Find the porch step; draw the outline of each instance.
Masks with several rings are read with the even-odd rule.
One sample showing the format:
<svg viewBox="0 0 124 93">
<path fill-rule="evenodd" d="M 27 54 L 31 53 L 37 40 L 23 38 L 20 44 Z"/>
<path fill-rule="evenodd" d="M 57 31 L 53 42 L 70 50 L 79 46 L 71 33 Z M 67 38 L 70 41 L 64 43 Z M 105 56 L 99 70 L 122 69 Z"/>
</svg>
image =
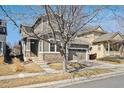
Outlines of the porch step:
<svg viewBox="0 0 124 93">
<path fill-rule="evenodd" d="M 37 63 L 40 64 L 45 62 L 41 59 L 36 57 L 37 58 L 32 58 L 32 59 L 34 63 Z"/>
</svg>

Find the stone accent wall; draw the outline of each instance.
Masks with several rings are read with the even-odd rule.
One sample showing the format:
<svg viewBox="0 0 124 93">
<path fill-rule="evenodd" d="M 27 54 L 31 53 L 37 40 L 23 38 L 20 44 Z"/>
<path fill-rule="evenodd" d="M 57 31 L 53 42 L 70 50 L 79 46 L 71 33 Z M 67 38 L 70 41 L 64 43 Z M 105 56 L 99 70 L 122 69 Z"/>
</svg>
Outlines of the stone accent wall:
<svg viewBox="0 0 124 93">
<path fill-rule="evenodd" d="M 51 63 L 58 62 L 63 62 L 63 59 L 61 55 L 59 54 L 61 53 L 44 53 L 43 56 L 43 60 L 49 63 L 50 63 L 53 62 Z"/>
</svg>

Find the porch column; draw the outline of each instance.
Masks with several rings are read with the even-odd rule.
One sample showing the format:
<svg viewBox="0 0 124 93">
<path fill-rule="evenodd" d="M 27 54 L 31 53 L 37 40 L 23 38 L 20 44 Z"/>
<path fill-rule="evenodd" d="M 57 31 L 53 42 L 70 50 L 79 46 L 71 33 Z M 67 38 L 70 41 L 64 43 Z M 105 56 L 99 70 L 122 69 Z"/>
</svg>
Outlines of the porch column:
<svg viewBox="0 0 124 93">
<path fill-rule="evenodd" d="M 88 61 L 89 57 L 88 59 L 88 50 L 86 50 L 86 59 L 84 60 Z"/>
<path fill-rule="evenodd" d="M 0 54 L 2 57 L 3 53 L 3 42 L 1 42 L 1 54 Z"/>
<path fill-rule="evenodd" d="M 26 49 L 25 46 L 26 46 L 24 41 L 22 41 L 22 46 L 23 46 L 22 50 L 23 52 L 23 56 L 26 57 L 26 53 L 25 55 L 26 51 L 25 53 Z"/>
<path fill-rule="evenodd" d="M 110 54 L 110 43 L 108 41 L 108 57 Z"/>
<path fill-rule="evenodd" d="M 30 57 L 30 39 L 27 39 L 26 42 L 26 51 L 27 55 L 26 56 Z"/>
</svg>

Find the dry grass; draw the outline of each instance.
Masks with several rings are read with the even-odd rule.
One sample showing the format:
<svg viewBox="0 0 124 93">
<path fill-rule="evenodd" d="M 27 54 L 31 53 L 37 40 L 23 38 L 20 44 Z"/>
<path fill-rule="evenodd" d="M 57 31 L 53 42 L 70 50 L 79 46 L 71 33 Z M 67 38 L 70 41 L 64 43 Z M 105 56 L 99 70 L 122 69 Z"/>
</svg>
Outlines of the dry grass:
<svg viewBox="0 0 124 93">
<path fill-rule="evenodd" d="M 82 71 L 72 73 L 74 77 L 89 77 L 93 75 L 95 75 L 107 73 L 112 72 L 112 69 L 108 68 L 92 68 L 94 69 L 90 69 Z"/>
<path fill-rule="evenodd" d="M 32 63 L 24 65 L 24 71 L 27 72 L 31 72 L 29 73 L 33 72 L 31 73 L 36 72 L 44 72 L 44 71 L 38 64 L 34 63 Z"/>
<path fill-rule="evenodd" d="M 16 66 L 13 64 L 5 64 L 7 65 L 4 64 L 2 65 L 0 65 L 0 76 L 8 75 L 13 74 L 16 72 Z"/>
<path fill-rule="evenodd" d="M 4 88 L 15 87 L 20 86 L 33 84 L 44 83 L 55 81 L 67 79 L 69 79 L 73 76 L 70 75 L 73 75 L 75 77 L 89 77 L 89 76 L 101 74 L 106 73 L 112 72 L 112 69 L 108 68 L 92 68 L 94 69 L 90 69 L 78 72 L 73 73 L 69 74 L 71 73 L 62 73 L 54 74 L 44 75 L 40 75 L 29 77 L 14 79 L 6 80 L 2 80 L 0 81 L 0 85 L 1 89 L 3 86 Z"/>
<path fill-rule="evenodd" d="M 31 72 L 29 73 L 33 72 L 31 73 L 36 72 L 43 72 L 44 70 L 38 65 L 34 63 L 26 64 L 25 65 L 21 63 L 21 62 L 18 58 L 14 58 L 13 60 L 12 58 L 12 64 L 0 64 L 0 76 L 2 76 L 14 74 L 18 72 Z"/>
<path fill-rule="evenodd" d="M 4 64 L 4 57 L 0 57 L 0 65 L 3 64 Z"/>
<path fill-rule="evenodd" d="M 68 79 L 70 78 L 70 74 L 68 73 L 61 73 L 57 74 L 51 74 L 42 76 L 40 75 L 31 77 L 21 78 L 17 79 L 5 80 L 0 81 L 0 85 L 1 89 L 3 86 L 4 88 L 15 87 L 25 85 L 36 84 L 40 83 L 44 83 L 48 82 L 61 80 Z"/>
<path fill-rule="evenodd" d="M 117 65 L 120 64 L 124 64 L 124 62 L 118 62 L 106 61 L 108 63 Z"/>
<path fill-rule="evenodd" d="M 61 63 L 50 63 L 49 66 L 54 69 L 58 70 L 62 70 L 63 64 Z"/>
<path fill-rule="evenodd" d="M 110 56 L 106 56 L 108 57 L 104 57 L 96 60 L 104 61 L 111 64 L 124 64 L 124 58 L 117 56 L 112 57 Z"/>
<path fill-rule="evenodd" d="M 74 63 L 70 63 L 69 66 L 73 68 L 83 68 L 88 67 L 86 64 Z"/>
</svg>

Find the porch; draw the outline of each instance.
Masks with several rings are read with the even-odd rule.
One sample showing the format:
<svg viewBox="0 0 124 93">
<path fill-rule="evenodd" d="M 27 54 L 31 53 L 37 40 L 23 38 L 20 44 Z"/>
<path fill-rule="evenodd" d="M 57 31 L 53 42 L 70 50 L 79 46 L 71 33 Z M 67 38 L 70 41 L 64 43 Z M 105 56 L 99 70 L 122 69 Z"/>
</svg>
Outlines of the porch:
<svg viewBox="0 0 124 93">
<path fill-rule="evenodd" d="M 101 58 L 107 56 L 119 56 L 120 55 L 119 50 L 120 47 L 119 44 L 116 44 L 115 41 L 111 40 L 112 41 L 107 41 L 99 43 L 98 46 L 98 47 L 97 51 L 98 49 L 97 54 L 97 58 Z"/>
<path fill-rule="evenodd" d="M 41 61 L 42 59 L 42 57 L 40 55 L 40 51 L 39 51 L 41 48 L 41 41 L 38 40 L 33 38 L 27 38 L 23 40 L 22 43 L 22 47 L 23 45 L 22 49 L 23 57 L 26 62 L 28 59 L 36 60 L 37 61 Z"/>
</svg>

